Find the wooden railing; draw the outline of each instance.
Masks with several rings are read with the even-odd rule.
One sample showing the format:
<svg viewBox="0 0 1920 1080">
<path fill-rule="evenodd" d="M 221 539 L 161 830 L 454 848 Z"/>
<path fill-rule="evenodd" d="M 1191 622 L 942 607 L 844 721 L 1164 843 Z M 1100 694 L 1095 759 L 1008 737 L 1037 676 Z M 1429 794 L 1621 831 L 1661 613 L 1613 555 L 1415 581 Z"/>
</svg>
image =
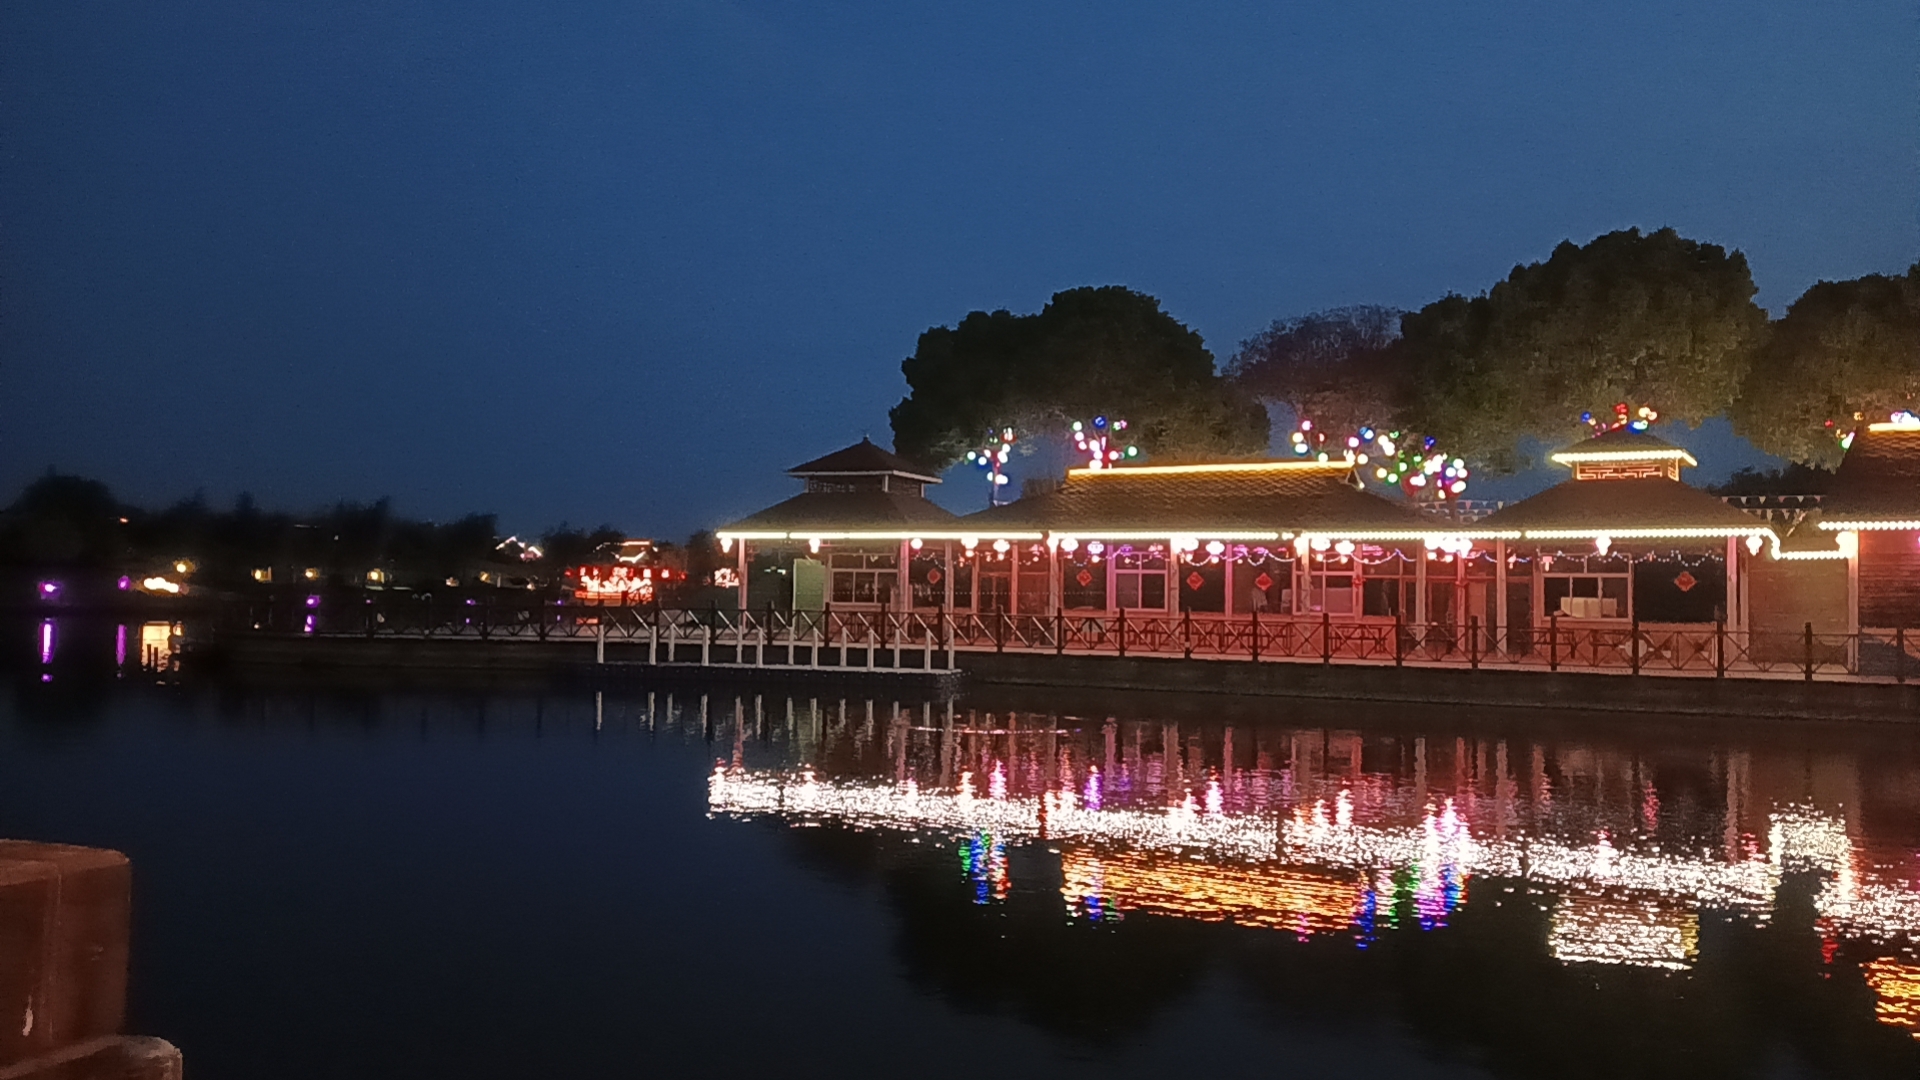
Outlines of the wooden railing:
<svg viewBox="0 0 1920 1080">
<path fill-rule="evenodd" d="M 1496 629 L 1469 618 L 1464 624 L 1342 619 L 1330 616 L 1208 615 L 1134 611 L 1039 614 L 866 610 L 805 611 L 610 607 L 473 598 L 452 602 L 406 597 L 253 606 L 228 613 L 227 630 L 346 636 L 542 641 L 577 640 L 648 645 L 648 661 L 951 668 L 956 654 L 981 652 L 1395 666 L 1599 672 L 1641 676 L 1758 677 L 1904 682 L 1920 677 L 1920 633 L 1903 629 L 1824 634 L 1807 625 L 1798 631 L 1741 631 L 1720 625 L 1637 625 L 1554 618 L 1544 626 Z"/>
</svg>

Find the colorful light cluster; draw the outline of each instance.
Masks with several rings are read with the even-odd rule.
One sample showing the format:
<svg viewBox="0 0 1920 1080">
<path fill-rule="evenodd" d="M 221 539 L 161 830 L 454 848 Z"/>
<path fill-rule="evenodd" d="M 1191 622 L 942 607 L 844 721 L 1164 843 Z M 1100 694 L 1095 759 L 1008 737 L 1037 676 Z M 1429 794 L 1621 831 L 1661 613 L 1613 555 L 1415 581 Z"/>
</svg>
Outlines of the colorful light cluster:
<svg viewBox="0 0 1920 1080">
<path fill-rule="evenodd" d="M 1014 428 L 1008 427 L 1001 429 L 989 444 L 979 449 L 967 451 L 966 460 L 986 472 L 990 490 L 990 502 L 998 503 L 998 489 L 1008 483 L 1010 479 L 1002 472 L 1010 457 L 1011 448 L 1017 440 Z"/>
<path fill-rule="evenodd" d="M 1650 407 L 1644 406 L 1634 411 L 1625 403 L 1615 403 L 1611 416 L 1597 416 L 1591 412 L 1582 412 L 1580 420 L 1590 428 L 1596 436 L 1619 430 L 1646 431 L 1650 425 L 1658 419 L 1659 413 Z"/>
<path fill-rule="evenodd" d="M 1116 446 L 1116 435 L 1128 427 L 1127 421 L 1119 419 L 1110 420 L 1104 416 L 1096 416 L 1088 425 L 1075 420 L 1070 427 L 1077 449 L 1087 457 L 1089 468 L 1098 470 L 1138 456 L 1138 448 L 1132 445 Z"/>
<path fill-rule="evenodd" d="M 618 565 L 612 567 L 598 566 L 581 566 L 570 572 L 575 579 L 575 598 L 588 603 L 645 603 L 654 597 L 656 583 L 669 580 L 671 572 L 665 568 L 641 567 Z"/>
<path fill-rule="evenodd" d="M 1467 488 L 1470 471 L 1463 459 L 1440 452 L 1433 437 L 1414 438 L 1397 431 L 1386 431 L 1367 426 L 1339 440 L 1309 420 L 1303 420 L 1290 437 L 1293 454 L 1323 462 L 1342 460 L 1359 465 L 1372 465 L 1374 479 L 1398 486 L 1410 498 L 1446 499 L 1462 496 Z"/>
</svg>

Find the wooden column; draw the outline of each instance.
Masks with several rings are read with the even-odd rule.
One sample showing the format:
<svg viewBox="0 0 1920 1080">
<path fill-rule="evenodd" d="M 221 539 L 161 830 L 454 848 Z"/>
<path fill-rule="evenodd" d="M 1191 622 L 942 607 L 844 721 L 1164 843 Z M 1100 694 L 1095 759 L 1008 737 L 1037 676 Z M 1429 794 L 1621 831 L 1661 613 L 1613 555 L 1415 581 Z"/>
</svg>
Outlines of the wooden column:
<svg viewBox="0 0 1920 1080">
<path fill-rule="evenodd" d="M 1728 627 L 1737 631 L 1745 625 L 1745 603 L 1741 595 L 1742 577 L 1739 564 L 1741 538 L 1730 536 L 1726 539 L 1725 621 Z"/>
<path fill-rule="evenodd" d="M 913 606 L 910 579 L 910 566 L 912 551 L 909 540 L 901 539 L 898 545 L 896 600 L 894 606 L 904 614 L 912 612 Z"/>
<path fill-rule="evenodd" d="M 942 567 L 944 607 L 946 611 L 951 612 L 954 606 L 954 544 L 952 540 L 943 541 L 943 563 Z"/>
<path fill-rule="evenodd" d="M 750 562 L 748 552 L 748 541 L 741 539 L 736 542 L 738 546 L 737 574 L 738 584 L 738 609 L 742 612 L 748 610 L 749 603 L 748 590 L 748 577 Z"/>
<path fill-rule="evenodd" d="M 1496 569 L 1495 582 L 1495 597 L 1490 619 L 1495 642 L 1499 643 L 1503 652 L 1505 648 L 1504 634 L 1507 612 L 1508 569 L 1505 540 L 1497 540 L 1495 546 Z"/>
</svg>

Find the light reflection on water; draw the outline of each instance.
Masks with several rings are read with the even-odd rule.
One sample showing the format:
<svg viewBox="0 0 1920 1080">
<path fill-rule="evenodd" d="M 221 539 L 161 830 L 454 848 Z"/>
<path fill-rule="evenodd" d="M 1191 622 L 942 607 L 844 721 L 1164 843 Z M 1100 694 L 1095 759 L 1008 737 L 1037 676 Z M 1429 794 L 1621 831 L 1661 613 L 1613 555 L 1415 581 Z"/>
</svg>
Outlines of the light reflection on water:
<svg viewBox="0 0 1920 1080">
<path fill-rule="evenodd" d="M 1862 801 L 1873 795 L 1911 823 L 1918 776 L 1863 777 L 1858 761 L 1844 754 L 1774 760 L 1757 750 L 1704 748 L 1650 761 L 1600 742 L 1451 738 L 1262 724 L 1252 728 L 1162 721 L 884 707 L 889 716 L 876 724 L 872 706 L 787 705 L 787 757 L 757 763 L 747 723 L 735 724 L 733 754 L 717 762 L 708 782 L 709 810 L 718 815 L 840 825 L 956 842 L 976 903 L 1004 900 L 1016 885 L 1005 878 L 1005 844 L 1038 845 L 1058 861 L 1059 903 L 1070 918 L 1094 923 L 1147 914 L 1285 932 L 1297 938 L 1344 937 L 1363 950 L 1385 933 L 1443 932 L 1462 907 L 1524 890 L 1549 912 L 1543 949 L 1564 964 L 1619 965 L 1684 973 L 1701 960 L 1701 916 L 1713 912 L 1764 925 L 1788 876 L 1815 875 L 1814 922 L 1828 960 L 1843 947 L 1860 960 L 1880 1018 L 1920 1037 L 1920 869 L 1911 828 L 1877 838 L 1862 819 Z"/>
<path fill-rule="evenodd" d="M 713 910 L 744 894 L 771 926 L 785 905 L 851 873 L 883 888 L 825 892 L 873 942 L 829 939 L 829 951 L 890 942 L 893 951 L 837 988 L 850 1001 L 896 1000 L 909 984 L 970 1025 L 991 1012 L 1112 1052 L 1091 1070 L 1112 1076 L 1152 1031 L 1180 1044 L 1202 1029 L 1240 1047 L 1322 1025 L 1365 1024 L 1420 1074 L 1488 1070 L 1498 1075 L 1914 1075 L 1920 1049 L 1920 753 L 1898 729 L 1645 725 L 1531 714 L 1488 718 L 1279 702 L 982 692 L 958 703 L 818 698 L 706 688 L 354 690 L 327 674 L 293 690 L 256 675 L 214 685 L 179 672 L 175 623 L 59 624 L 42 659 L 38 618 L 16 636 L 21 733 L 141 746 L 140 755 L 99 754 L 99 765 L 158 754 L 153 781 L 114 778 L 91 797 L 13 795 L 16 811 L 74 808 L 147 827 L 154 807 L 175 807 L 145 866 L 218 868 L 259 844 L 209 848 L 193 838 L 259 817 L 296 852 L 359 850 L 333 841 L 336 792 L 350 789 L 454 842 L 393 887 L 409 898 L 498 845 L 565 878 L 556 909 L 613 896 L 638 949 L 659 936 L 649 913 Z M 287 762 L 317 761 L 327 779 L 303 800 L 175 803 L 168 790 L 216 791 L 232 753 L 271 734 L 301 742 Z M 509 805 L 542 829 L 477 825 L 502 785 L 542 774 L 555 786 Z M 585 953 L 543 953 L 517 975 L 579 981 L 605 943 Z M 703 892 L 695 850 L 738 861 L 735 888 Z M 712 944 L 715 971 L 749 971 L 771 954 L 760 946 Z M 29 771 L 29 739 L 0 756 L 0 807 Z M 358 861 L 315 854 L 296 879 L 352 882 Z M 373 771 L 329 756 L 337 738 L 407 766 Z M 176 920 L 160 924 L 199 965 L 198 942 L 219 929 Z M 139 702 L 171 720 L 141 736 L 112 702 Z M 641 887 L 624 891 L 612 875 L 657 841 Z M 1637 1035 L 1585 1048 L 1596 1016 Z M 270 913 L 286 902 L 269 878 L 243 909 Z M 1204 977 L 1229 989 L 1202 1013 L 1186 1011 Z M 549 855 L 585 821 L 591 854 Z M 486 946 L 507 949 L 530 931 L 509 919 Z M 583 751 L 567 771 L 553 768 L 555 741 Z M 711 1034 L 684 1016 L 673 1027 L 691 1045 Z M 660 801 L 637 814 L 623 799 L 645 789 Z M 222 718 L 217 730 L 189 720 L 197 708 Z M 58 739 L 33 761 L 65 762 Z M 561 990 L 556 1009 L 584 1007 Z"/>
</svg>

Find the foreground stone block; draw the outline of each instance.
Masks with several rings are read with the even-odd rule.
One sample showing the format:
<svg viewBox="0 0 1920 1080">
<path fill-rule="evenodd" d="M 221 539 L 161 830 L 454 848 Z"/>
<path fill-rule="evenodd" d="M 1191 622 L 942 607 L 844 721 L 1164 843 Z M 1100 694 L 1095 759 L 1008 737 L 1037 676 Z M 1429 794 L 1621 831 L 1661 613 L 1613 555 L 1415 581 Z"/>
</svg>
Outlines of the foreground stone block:
<svg viewBox="0 0 1920 1080">
<path fill-rule="evenodd" d="M 11 1077 L 11 1066 L 119 1033 L 123 1020 L 127 982 L 130 911 L 130 866 L 118 851 L 0 839 L 0 1077 Z"/>
<path fill-rule="evenodd" d="M 0 1080 L 183 1080 L 183 1065 L 179 1051 L 164 1040 L 153 1038 L 114 1036 L 89 1040 L 53 1053 L 0 1068 Z"/>
</svg>

